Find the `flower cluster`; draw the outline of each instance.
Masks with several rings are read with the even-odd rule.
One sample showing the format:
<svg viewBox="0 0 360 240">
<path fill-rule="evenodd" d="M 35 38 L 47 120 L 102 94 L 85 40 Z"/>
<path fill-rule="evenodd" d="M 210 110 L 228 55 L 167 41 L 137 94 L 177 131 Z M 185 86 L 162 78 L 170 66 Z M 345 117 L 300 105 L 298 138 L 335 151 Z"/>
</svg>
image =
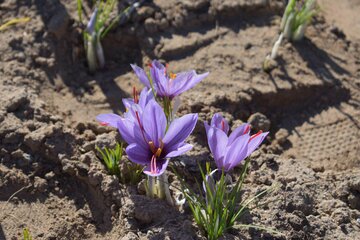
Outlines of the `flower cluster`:
<svg viewBox="0 0 360 240">
<path fill-rule="evenodd" d="M 188 114 L 169 122 L 164 110 L 156 100 L 155 96 L 161 98 L 166 98 L 170 100 L 192 87 L 208 75 L 208 73 L 197 75 L 195 71 L 191 71 L 177 74 L 170 74 L 171 77 L 167 76 L 166 69 L 160 62 L 154 60 L 151 64 L 150 71 L 151 81 L 147 76 L 146 72 L 142 69 L 134 65 L 131 65 L 139 79 L 145 86 L 139 96 L 134 88 L 132 99 L 123 99 L 123 103 L 127 110 L 122 117 L 113 113 L 97 115 L 97 120 L 103 125 L 117 127 L 123 139 L 128 144 L 126 151 L 128 158 L 133 162 L 145 166 L 144 173 L 150 176 L 158 176 L 163 174 L 169 162 L 169 158 L 176 157 L 192 149 L 192 145 L 185 143 L 186 138 L 190 135 L 194 128 L 198 118 L 198 114 Z"/>
<path fill-rule="evenodd" d="M 135 65 L 131 65 L 138 78 L 145 86 L 139 95 L 134 87 L 133 98 L 122 99 L 126 111 L 122 116 L 115 114 L 101 114 L 96 117 L 101 125 L 114 127 L 118 129 L 123 139 L 128 145 L 125 151 L 129 160 L 143 166 L 143 171 L 148 177 L 146 188 L 148 196 L 153 197 L 166 198 L 169 204 L 175 205 L 170 193 L 167 178 L 165 172 L 171 158 L 179 156 L 191 150 L 193 146 L 185 142 L 194 129 L 198 119 L 198 114 L 194 113 L 187 114 L 177 118 L 174 117 L 175 100 L 179 95 L 193 87 L 208 75 L 208 73 L 198 74 L 193 70 L 176 74 L 167 71 L 167 67 L 155 59 L 150 65 L 149 73 Z M 190 190 L 181 178 L 184 198 L 188 201 L 196 222 L 204 229 L 210 239 L 217 239 L 228 229 L 232 227 L 242 214 L 247 206 L 252 200 L 244 203 L 239 207 L 241 189 L 249 161 L 245 162 L 241 175 L 238 181 L 233 186 L 231 177 L 228 173 L 245 159 L 261 144 L 268 134 L 260 131 L 254 135 L 250 135 L 251 126 L 246 123 L 237 128 L 229 134 L 230 128 L 228 122 L 217 112 L 212 118 L 210 124 L 204 123 L 209 147 L 218 168 L 212 172 L 209 166 L 205 174 L 201 169 L 203 181 L 204 197 L 199 196 Z"/>
</svg>

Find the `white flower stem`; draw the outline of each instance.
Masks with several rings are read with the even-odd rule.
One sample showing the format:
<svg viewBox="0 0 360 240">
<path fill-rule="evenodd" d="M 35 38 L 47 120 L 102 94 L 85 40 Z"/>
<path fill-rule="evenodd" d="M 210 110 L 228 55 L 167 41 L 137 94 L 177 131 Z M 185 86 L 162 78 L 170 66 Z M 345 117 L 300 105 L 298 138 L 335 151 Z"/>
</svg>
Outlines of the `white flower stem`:
<svg viewBox="0 0 360 240">
<path fill-rule="evenodd" d="M 156 177 L 148 176 L 148 178 L 146 190 L 147 196 L 154 198 L 166 199 L 169 204 L 169 205 L 174 206 L 174 202 L 171 196 L 169 188 L 168 178 L 166 172 L 165 172 L 161 175 Z"/>
<path fill-rule="evenodd" d="M 272 49 L 271 53 L 270 58 L 274 60 L 276 58 L 279 47 L 280 46 L 283 39 L 283 34 L 282 32 L 279 36 L 278 40 L 275 43 Z"/>
</svg>

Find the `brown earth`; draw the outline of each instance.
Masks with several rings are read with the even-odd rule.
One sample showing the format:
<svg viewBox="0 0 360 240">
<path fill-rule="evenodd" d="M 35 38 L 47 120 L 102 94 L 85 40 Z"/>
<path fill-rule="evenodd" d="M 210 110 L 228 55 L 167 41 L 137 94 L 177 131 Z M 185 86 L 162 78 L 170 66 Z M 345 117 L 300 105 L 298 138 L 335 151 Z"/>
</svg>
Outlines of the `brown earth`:
<svg viewBox="0 0 360 240">
<path fill-rule="evenodd" d="M 284 5 L 283 1 L 195 0 L 191 1 L 159 0 L 144 3 L 131 17 L 127 23 L 114 29 L 104 41 L 107 68 L 94 75 L 88 75 L 76 21 L 76 4 L 69 0 L 15 1 L 0 1 L 0 24 L 15 17 L 30 16 L 32 21 L 2 31 L 0 37 L 0 89 L 1 93 L 0 114 L 0 239 L 22 239 L 22 229 L 27 226 L 35 239 L 203 239 L 201 232 L 193 222 L 189 209 L 181 212 L 168 206 L 164 201 L 146 198 L 135 186 L 121 185 L 116 177 L 108 175 L 95 153 L 94 146 L 114 146 L 119 137 L 115 130 L 99 126 L 94 120 L 97 113 L 122 112 L 121 98 L 130 96 L 133 85 L 142 87 L 130 69 L 129 62 L 145 67 L 150 59 L 156 58 L 168 63 L 172 71 L 195 69 L 199 72 L 209 71 L 210 75 L 193 89 L 183 94 L 180 114 L 199 112 L 200 120 L 190 140 L 195 149 L 172 162 L 182 162 L 184 174 L 198 174 L 197 161 L 206 162 L 210 157 L 205 139 L 202 121 L 209 120 L 214 112 L 222 112 L 235 126 L 242 121 L 250 121 L 255 129 L 270 129 L 271 133 L 266 142 L 251 158 L 251 166 L 245 188 L 245 195 L 251 196 L 273 184 L 278 184 L 280 189 L 261 200 L 261 204 L 247 215 L 241 222 L 272 227 L 283 234 L 275 235 L 253 229 L 232 230 L 224 239 L 360 239 L 360 148 L 358 142 L 360 131 L 360 35 L 359 0 L 337 1 L 333 0 L 319 1 L 320 12 L 306 32 L 306 38 L 300 43 L 284 42 L 279 51 L 278 66 L 269 74 L 263 72 L 261 67 L 275 40 Z"/>
</svg>

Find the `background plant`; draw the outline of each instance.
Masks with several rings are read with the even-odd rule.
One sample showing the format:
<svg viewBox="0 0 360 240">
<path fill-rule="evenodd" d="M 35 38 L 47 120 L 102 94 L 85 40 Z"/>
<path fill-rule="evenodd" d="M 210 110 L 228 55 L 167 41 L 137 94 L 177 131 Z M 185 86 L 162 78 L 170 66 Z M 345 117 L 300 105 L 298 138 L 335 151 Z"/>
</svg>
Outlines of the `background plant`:
<svg viewBox="0 0 360 240">
<path fill-rule="evenodd" d="M 141 180 L 142 176 L 143 166 L 127 161 L 122 161 L 123 152 L 123 148 L 122 144 L 117 143 L 115 149 L 109 149 L 105 147 L 102 151 L 97 145 L 96 148 L 101 156 L 101 158 L 109 173 L 118 177 L 120 182 L 124 184 L 127 183 L 133 184 L 137 184 Z"/>
<path fill-rule="evenodd" d="M 126 21 L 126 20 L 134 9 L 139 6 L 142 1 L 134 1 L 131 5 L 126 8 L 120 13 L 115 16 L 117 17 L 111 17 L 114 10 L 118 3 L 118 0 L 97 0 L 93 1 L 94 9 L 89 20 L 86 24 L 83 23 L 83 0 L 77 0 L 77 8 L 79 21 L 81 25 L 87 25 L 83 30 L 84 47 L 85 47 L 87 61 L 90 72 L 94 73 L 98 69 L 104 68 L 105 64 L 105 59 L 101 41 L 103 39 L 116 23 Z"/>
<path fill-rule="evenodd" d="M 22 18 L 14 18 L 0 25 L 0 31 L 2 31 L 8 28 L 13 25 L 15 25 L 19 23 L 26 23 L 30 21 L 30 18 L 28 17 L 24 17 Z"/>
<path fill-rule="evenodd" d="M 266 56 L 263 67 L 264 71 L 268 71 L 272 69 L 271 61 L 276 58 L 278 49 L 281 44 L 284 37 L 290 41 L 299 41 L 303 39 L 305 31 L 308 25 L 312 20 L 312 18 L 316 15 L 317 11 L 316 6 L 316 0 L 289 0 L 284 12 L 281 22 L 280 29 L 281 31 L 277 41 L 275 42 L 270 55 Z"/>
<path fill-rule="evenodd" d="M 24 228 L 23 231 L 23 239 L 26 240 L 32 240 L 33 239 L 28 229 L 29 228 Z"/>
</svg>

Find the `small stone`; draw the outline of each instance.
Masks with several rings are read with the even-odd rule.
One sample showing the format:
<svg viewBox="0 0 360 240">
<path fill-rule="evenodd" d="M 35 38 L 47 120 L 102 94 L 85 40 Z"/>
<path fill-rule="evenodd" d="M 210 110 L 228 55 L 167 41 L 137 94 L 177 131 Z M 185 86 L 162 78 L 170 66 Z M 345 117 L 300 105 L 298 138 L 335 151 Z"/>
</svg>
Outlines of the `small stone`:
<svg viewBox="0 0 360 240">
<path fill-rule="evenodd" d="M 253 46 L 252 43 L 246 43 L 244 47 L 245 50 L 247 50 L 251 48 Z"/>
<path fill-rule="evenodd" d="M 5 105 L 5 107 L 7 110 L 7 112 L 13 112 L 17 110 L 20 107 L 28 103 L 29 102 L 28 97 L 25 91 L 20 93 L 16 93 L 13 97 L 9 99 L 8 104 Z"/>
<path fill-rule="evenodd" d="M 160 20 L 159 25 L 160 30 L 164 31 L 169 27 L 169 23 L 166 18 L 164 18 Z"/>
<path fill-rule="evenodd" d="M 55 177 L 55 173 L 52 171 L 49 172 L 45 174 L 45 179 L 50 180 Z"/>
<path fill-rule="evenodd" d="M 269 130 L 270 128 L 271 123 L 270 121 L 264 114 L 260 113 L 253 113 L 248 119 L 248 123 L 250 123 L 253 129 L 257 132 L 261 130 L 265 132 Z"/>
<path fill-rule="evenodd" d="M 35 177 L 34 180 L 34 187 L 37 191 L 41 192 L 45 192 L 48 186 L 47 182 L 46 180 L 39 177 Z"/>
<path fill-rule="evenodd" d="M 93 141 L 91 142 L 86 142 L 82 147 L 86 153 L 87 152 L 88 152 L 94 149 L 95 149 L 95 142 Z"/>
<path fill-rule="evenodd" d="M 145 29 L 148 33 L 153 33 L 157 32 L 157 27 L 156 22 L 153 18 L 150 18 L 146 19 L 144 23 Z"/>
<path fill-rule="evenodd" d="M 140 238 L 133 232 L 128 232 L 125 236 L 120 239 L 123 240 L 136 240 Z"/>
<path fill-rule="evenodd" d="M 146 194 L 146 190 L 145 186 L 146 182 L 146 179 L 144 179 L 140 181 L 137 186 L 138 193 L 144 195 Z"/>
<path fill-rule="evenodd" d="M 287 130 L 283 128 L 282 128 L 278 130 L 275 135 L 275 138 L 279 144 L 281 144 L 285 143 L 289 135 L 289 134 L 288 130 Z"/>
</svg>

